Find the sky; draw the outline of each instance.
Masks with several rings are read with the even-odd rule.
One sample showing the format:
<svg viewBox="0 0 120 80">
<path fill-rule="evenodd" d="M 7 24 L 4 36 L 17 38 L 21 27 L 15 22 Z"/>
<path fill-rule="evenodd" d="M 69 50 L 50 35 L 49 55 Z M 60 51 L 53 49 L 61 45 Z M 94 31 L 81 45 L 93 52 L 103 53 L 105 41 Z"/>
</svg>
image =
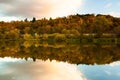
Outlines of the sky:
<svg viewBox="0 0 120 80">
<path fill-rule="evenodd" d="M 44 18 L 44 17 L 48 18 L 52 17 L 53 18 L 67 16 L 73 14 L 93 14 L 91 13 L 98 14 L 109 14 L 116 17 L 120 17 L 120 0 L 0 0 L 0 21 L 6 21 L 19 20 L 27 18 L 30 19 L 34 17 L 36 17 L 38 19 Z"/>
</svg>

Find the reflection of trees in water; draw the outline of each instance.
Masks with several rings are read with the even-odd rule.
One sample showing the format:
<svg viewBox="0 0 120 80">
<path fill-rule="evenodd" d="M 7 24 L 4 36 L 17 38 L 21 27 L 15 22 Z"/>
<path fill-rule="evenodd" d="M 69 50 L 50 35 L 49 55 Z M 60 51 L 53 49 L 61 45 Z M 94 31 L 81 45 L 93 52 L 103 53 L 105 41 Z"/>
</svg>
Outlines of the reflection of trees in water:
<svg viewBox="0 0 120 80">
<path fill-rule="evenodd" d="M 84 64 L 95 64 L 93 63 L 102 64 L 106 64 L 115 61 L 120 60 L 120 56 L 119 51 L 120 53 L 120 49 L 119 45 L 103 45 L 87 44 L 67 44 L 63 43 L 59 44 L 55 43 L 53 44 L 43 43 L 35 42 L 31 41 L 23 43 L 22 44 L 19 42 L 13 41 L 15 42 L 1 42 L 0 49 L 0 57 L 8 57 L 21 58 L 27 60 L 29 59 L 27 58 L 32 58 L 34 62 L 35 61 L 37 60 L 35 59 L 49 60 L 47 59 L 61 61 L 67 62 L 66 61 L 70 63 L 77 64 L 83 63 Z M 26 47 L 27 46 L 24 44 L 30 45 Z"/>
</svg>

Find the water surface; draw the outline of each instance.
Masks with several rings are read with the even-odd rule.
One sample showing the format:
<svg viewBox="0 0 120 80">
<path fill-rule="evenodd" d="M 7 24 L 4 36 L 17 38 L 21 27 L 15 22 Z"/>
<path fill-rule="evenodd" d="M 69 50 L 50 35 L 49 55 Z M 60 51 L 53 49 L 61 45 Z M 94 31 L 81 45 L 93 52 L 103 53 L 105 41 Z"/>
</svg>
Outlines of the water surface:
<svg viewBox="0 0 120 80">
<path fill-rule="evenodd" d="M 60 44 L 50 44 L 46 43 L 30 42 L 18 43 L 12 42 L 14 43 L 9 43 L 5 42 L 7 43 L 1 43 L 0 48 L 0 80 L 120 80 L 120 56 L 119 51 L 120 53 L 120 49 L 119 45 L 115 44 L 69 44 L 62 43 Z"/>
<path fill-rule="evenodd" d="M 40 60 L 36 60 L 34 63 L 32 59 L 28 59 L 28 61 L 22 60 L 24 59 L 20 59 L 5 57 L 7 58 L 0 58 L 0 80 L 119 80 L 120 78 L 120 62 L 114 62 L 109 64 L 101 65 L 88 65 L 82 64 L 78 65 L 74 64 L 70 64 L 66 62 L 59 62 L 54 60 L 52 61 L 48 60 L 44 61 Z"/>
</svg>

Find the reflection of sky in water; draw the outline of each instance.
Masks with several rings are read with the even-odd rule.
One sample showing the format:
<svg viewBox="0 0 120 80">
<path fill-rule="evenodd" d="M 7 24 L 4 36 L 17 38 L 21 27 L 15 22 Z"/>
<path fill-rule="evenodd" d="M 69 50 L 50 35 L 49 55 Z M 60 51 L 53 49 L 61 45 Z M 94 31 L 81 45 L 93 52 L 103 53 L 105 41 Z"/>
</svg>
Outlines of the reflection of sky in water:
<svg viewBox="0 0 120 80">
<path fill-rule="evenodd" d="M 90 66 L 86 65 L 80 65 L 78 66 L 79 70 L 81 70 L 82 73 L 86 76 L 87 80 L 120 80 L 120 62 L 118 61 L 119 62 L 114 62 L 110 64 L 102 65 L 93 65 L 95 66 L 89 65 Z"/>
<path fill-rule="evenodd" d="M 15 60 L 10 58 L 6 58 L 4 59 L 0 59 L 0 80 L 87 80 L 84 78 L 83 77 L 82 73 L 78 70 L 76 65 L 60 62 L 53 61 L 51 62 L 48 60 L 44 62 L 45 61 L 38 60 L 35 62 L 34 62 L 31 60 L 27 61 L 18 59 L 19 60 L 15 59 Z"/>
<path fill-rule="evenodd" d="M 48 60 L 44 62 L 45 61 L 38 60 L 35 62 L 34 62 L 30 59 L 27 61 L 19 59 L 5 58 L 4 59 L 0 58 L 0 80 L 120 80 L 120 62 L 115 62 L 110 64 L 104 65 L 93 65 L 95 66 L 89 65 L 78 65 L 78 66 L 73 64 L 69 64 L 65 62 L 61 62 L 53 61 L 51 62 Z M 85 77 L 87 78 L 84 78 Z"/>
</svg>

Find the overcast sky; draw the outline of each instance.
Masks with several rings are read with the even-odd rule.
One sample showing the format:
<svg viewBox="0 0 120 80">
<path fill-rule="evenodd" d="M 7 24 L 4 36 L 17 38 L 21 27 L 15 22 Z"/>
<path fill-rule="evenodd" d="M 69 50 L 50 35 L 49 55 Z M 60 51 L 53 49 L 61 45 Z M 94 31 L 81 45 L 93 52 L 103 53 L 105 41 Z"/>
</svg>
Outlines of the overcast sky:
<svg viewBox="0 0 120 80">
<path fill-rule="evenodd" d="M 93 13 L 96 14 L 110 14 L 114 16 L 120 17 L 120 0 L 0 0 L 0 22 L 1 20 L 3 21 L 20 20 L 22 19 L 36 17 L 38 19 L 46 17 L 47 18 L 51 17 L 53 18 L 65 16 L 72 14 L 78 14 L 76 13 L 83 14 Z"/>
</svg>

